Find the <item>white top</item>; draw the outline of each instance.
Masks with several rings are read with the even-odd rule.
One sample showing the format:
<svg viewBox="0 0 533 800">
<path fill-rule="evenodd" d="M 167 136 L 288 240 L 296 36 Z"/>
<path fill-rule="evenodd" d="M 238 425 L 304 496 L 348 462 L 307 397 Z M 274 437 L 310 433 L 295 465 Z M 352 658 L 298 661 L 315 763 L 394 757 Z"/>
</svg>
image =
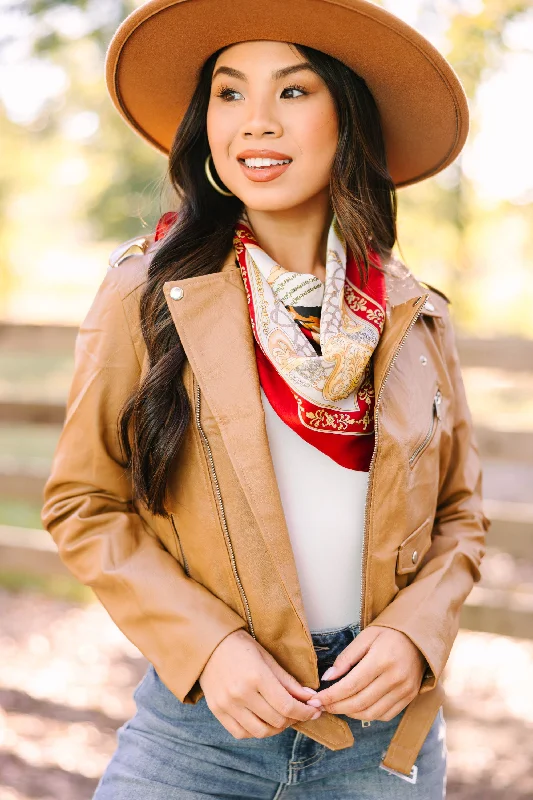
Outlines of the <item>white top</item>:
<svg viewBox="0 0 533 800">
<path fill-rule="evenodd" d="M 368 481 L 368 473 L 345 468 L 301 438 L 275 412 L 261 387 L 261 397 L 265 413 L 267 434 L 283 508 L 290 536 L 303 597 L 304 606 L 310 630 L 314 632 L 334 629 L 359 622 L 361 594 L 361 564 L 365 506 Z"/>
</svg>

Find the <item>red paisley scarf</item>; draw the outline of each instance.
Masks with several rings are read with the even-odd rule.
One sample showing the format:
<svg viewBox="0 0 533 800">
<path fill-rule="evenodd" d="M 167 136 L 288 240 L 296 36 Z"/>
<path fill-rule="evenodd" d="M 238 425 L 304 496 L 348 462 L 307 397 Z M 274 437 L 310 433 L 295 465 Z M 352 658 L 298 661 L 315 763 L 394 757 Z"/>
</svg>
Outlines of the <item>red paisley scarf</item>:
<svg viewBox="0 0 533 800">
<path fill-rule="evenodd" d="M 259 245 L 244 216 L 235 226 L 234 249 L 244 282 L 253 333 L 258 373 L 262 388 L 275 411 L 286 424 L 306 441 L 346 468 L 362 471 L 368 471 L 374 446 L 374 395 L 372 356 L 383 329 L 385 314 L 385 280 L 378 254 L 370 247 L 368 252 L 370 264 L 368 281 L 362 286 L 356 261 L 348 250 L 336 218 L 332 220 L 328 234 L 325 283 L 312 274 L 288 271 L 274 261 Z M 162 216 L 156 228 L 156 240 L 163 236 L 176 219 L 174 211 Z"/>
</svg>

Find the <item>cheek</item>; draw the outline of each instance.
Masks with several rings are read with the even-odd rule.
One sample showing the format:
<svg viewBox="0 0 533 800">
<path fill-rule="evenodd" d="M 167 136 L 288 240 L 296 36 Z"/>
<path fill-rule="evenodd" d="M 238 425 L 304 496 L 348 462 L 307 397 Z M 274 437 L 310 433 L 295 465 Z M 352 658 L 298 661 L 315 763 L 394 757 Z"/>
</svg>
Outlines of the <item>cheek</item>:
<svg viewBox="0 0 533 800">
<path fill-rule="evenodd" d="M 321 174 L 329 170 L 337 147 L 338 131 L 338 124 L 334 108 L 328 109 L 315 109 L 299 121 L 298 129 L 295 133 L 295 137 L 307 164 L 312 161 L 315 172 Z"/>
<path fill-rule="evenodd" d="M 208 107 L 206 122 L 207 135 L 210 148 L 213 155 L 226 152 L 233 136 L 233 131 L 230 122 L 225 114 L 218 113 L 214 108 Z"/>
</svg>

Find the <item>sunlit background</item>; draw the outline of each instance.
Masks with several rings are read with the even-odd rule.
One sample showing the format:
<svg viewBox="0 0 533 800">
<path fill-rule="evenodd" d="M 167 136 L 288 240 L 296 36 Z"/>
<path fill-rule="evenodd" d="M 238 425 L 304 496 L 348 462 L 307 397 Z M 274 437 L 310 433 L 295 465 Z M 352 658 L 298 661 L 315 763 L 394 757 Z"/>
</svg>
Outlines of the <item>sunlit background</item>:
<svg viewBox="0 0 533 800">
<path fill-rule="evenodd" d="M 0 0 L 0 612 L 0 800 L 88 800 L 114 746 L 114 730 L 132 711 L 131 690 L 144 671 L 145 661 L 114 627 L 102 609 L 61 568 L 47 535 L 39 530 L 40 496 L 60 428 L 73 362 L 74 335 L 106 271 L 109 253 L 122 241 L 147 231 L 170 205 L 164 183 L 166 160 L 130 132 L 106 96 L 103 64 L 106 47 L 117 25 L 139 2 L 122 0 Z M 399 254 L 417 276 L 449 295 L 467 389 L 484 463 L 486 510 L 493 521 L 481 580 L 463 608 L 462 627 L 446 669 L 449 764 L 448 797 L 457 800 L 519 800 L 533 796 L 533 282 L 533 9 L 531 0 L 386 0 L 382 4 L 426 35 L 451 62 L 466 88 L 471 114 L 470 134 L 460 157 L 442 173 L 418 185 L 399 190 Z"/>
</svg>

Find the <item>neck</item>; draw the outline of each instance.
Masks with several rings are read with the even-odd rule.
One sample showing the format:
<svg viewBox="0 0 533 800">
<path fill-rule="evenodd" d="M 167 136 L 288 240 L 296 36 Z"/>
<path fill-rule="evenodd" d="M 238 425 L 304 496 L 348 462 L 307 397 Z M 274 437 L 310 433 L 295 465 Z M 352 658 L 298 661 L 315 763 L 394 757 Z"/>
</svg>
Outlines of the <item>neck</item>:
<svg viewBox="0 0 533 800">
<path fill-rule="evenodd" d="M 325 281 L 325 272 L 327 237 L 333 214 L 330 203 L 328 191 L 315 196 L 304 204 L 280 211 L 269 211 L 257 210 L 245 207 L 252 229 L 260 247 L 281 266 L 290 271 L 313 274 L 321 280 Z"/>
</svg>

